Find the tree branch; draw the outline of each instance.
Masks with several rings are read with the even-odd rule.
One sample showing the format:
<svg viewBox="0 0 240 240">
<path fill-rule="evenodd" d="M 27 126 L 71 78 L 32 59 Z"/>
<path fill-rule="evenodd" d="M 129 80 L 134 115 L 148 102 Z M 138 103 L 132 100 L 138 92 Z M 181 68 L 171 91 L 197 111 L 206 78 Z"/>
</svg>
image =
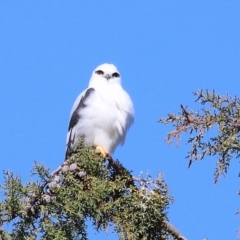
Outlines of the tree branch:
<svg viewBox="0 0 240 240">
<path fill-rule="evenodd" d="M 61 166 L 59 171 L 55 171 L 55 174 L 49 175 L 48 170 L 41 165 L 36 165 L 33 173 L 39 175 L 40 181 L 35 182 L 31 181 L 25 185 L 22 184 L 19 177 L 14 177 L 12 173 L 6 171 L 5 180 L 5 184 L 1 186 L 4 193 L 5 199 L 0 202 L 0 224 L 2 228 L 0 232 L 0 238 L 6 236 L 7 232 L 3 230 L 3 223 L 12 223 L 14 220 L 13 230 L 9 233 L 15 239 L 23 239 L 33 238 L 37 236 L 41 239 L 55 239 L 54 236 L 61 236 L 61 239 L 80 239 L 87 240 L 87 236 L 85 220 L 90 218 L 94 227 L 97 231 L 106 229 L 109 224 L 113 224 L 115 231 L 126 239 L 130 240 L 141 239 L 158 239 L 167 240 L 168 236 L 172 236 L 176 239 L 184 239 L 177 229 L 166 221 L 166 210 L 172 199 L 169 195 L 167 186 L 160 173 L 154 180 L 149 174 L 145 177 L 139 176 L 135 185 L 134 181 L 135 179 L 131 174 L 119 161 L 115 161 L 111 158 L 107 158 L 108 164 L 105 163 L 101 156 L 95 155 L 95 150 L 91 147 L 84 147 L 81 142 L 76 152 L 66 161 Z"/>
<path fill-rule="evenodd" d="M 162 227 L 174 237 L 175 239 L 180 240 L 187 240 L 175 227 L 168 222 L 167 221 L 163 221 L 162 223 Z"/>
</svg>

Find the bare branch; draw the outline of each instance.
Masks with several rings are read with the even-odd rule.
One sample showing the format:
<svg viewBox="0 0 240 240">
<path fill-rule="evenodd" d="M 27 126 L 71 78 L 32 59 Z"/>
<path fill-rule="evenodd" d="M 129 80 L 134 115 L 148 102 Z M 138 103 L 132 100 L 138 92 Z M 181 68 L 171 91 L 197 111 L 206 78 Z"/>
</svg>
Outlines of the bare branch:
<svg viewBox="0 0 240 240">
<path fill-rule="evenodd" d="M 167 221 L 163 221 L 162 223 L 162 227 L 168 232 L 172 234 L 171 235 L 176 239 L 179 240 L 187 240 L 175 227 L 168 222 Z"/>
</svg>

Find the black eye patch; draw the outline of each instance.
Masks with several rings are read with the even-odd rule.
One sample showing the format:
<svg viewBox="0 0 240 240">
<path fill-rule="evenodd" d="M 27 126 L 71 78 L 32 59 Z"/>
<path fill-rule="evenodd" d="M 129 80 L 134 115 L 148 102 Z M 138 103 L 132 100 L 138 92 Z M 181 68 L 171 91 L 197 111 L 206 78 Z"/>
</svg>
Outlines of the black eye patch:
<svg viewBox="0 0 240 240">
<path fill-rule="evenodd" d="M 120 77 L 119 73 L 116 72 L 112 74 L 112 77 Z"/>
<path fill-rule="evenodd" d="M 98 75 L 103 75 L 105 73 L 101 70 L 98 70 L 94 72 Z"/>
</svg>

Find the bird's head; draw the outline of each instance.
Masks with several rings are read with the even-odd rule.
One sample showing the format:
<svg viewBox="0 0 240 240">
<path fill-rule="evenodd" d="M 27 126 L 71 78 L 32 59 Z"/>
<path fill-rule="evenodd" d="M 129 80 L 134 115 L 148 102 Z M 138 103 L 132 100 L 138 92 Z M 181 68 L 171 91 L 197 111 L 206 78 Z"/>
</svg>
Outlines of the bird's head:
<svg viewBox="0 0 240 240">
<path fill-rule="evenodd" d="M 90 84 L 91 82 L 95 84 L 121 84 L 121 79 L 120 74 L 117 68 L 112 64 L 105 63 L 99 66 L 93 71 L 91 81 L 90 79 Z"/>
</svg>

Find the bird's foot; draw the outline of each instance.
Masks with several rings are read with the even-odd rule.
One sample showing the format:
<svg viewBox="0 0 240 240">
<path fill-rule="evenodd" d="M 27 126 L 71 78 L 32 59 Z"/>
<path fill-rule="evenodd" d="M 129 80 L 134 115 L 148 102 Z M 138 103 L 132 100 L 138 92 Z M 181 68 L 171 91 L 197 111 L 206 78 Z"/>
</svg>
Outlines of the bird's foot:
<svg viewBox="0 0 240 240">
<path fill-rule="evenodd" d="M 104 158 L 108 156 L 110 156 L 109 152 L 104 148 L 100 146 L 97 146 L 95 151 L 98 155 L 102 155 Z"/>
</svg>

